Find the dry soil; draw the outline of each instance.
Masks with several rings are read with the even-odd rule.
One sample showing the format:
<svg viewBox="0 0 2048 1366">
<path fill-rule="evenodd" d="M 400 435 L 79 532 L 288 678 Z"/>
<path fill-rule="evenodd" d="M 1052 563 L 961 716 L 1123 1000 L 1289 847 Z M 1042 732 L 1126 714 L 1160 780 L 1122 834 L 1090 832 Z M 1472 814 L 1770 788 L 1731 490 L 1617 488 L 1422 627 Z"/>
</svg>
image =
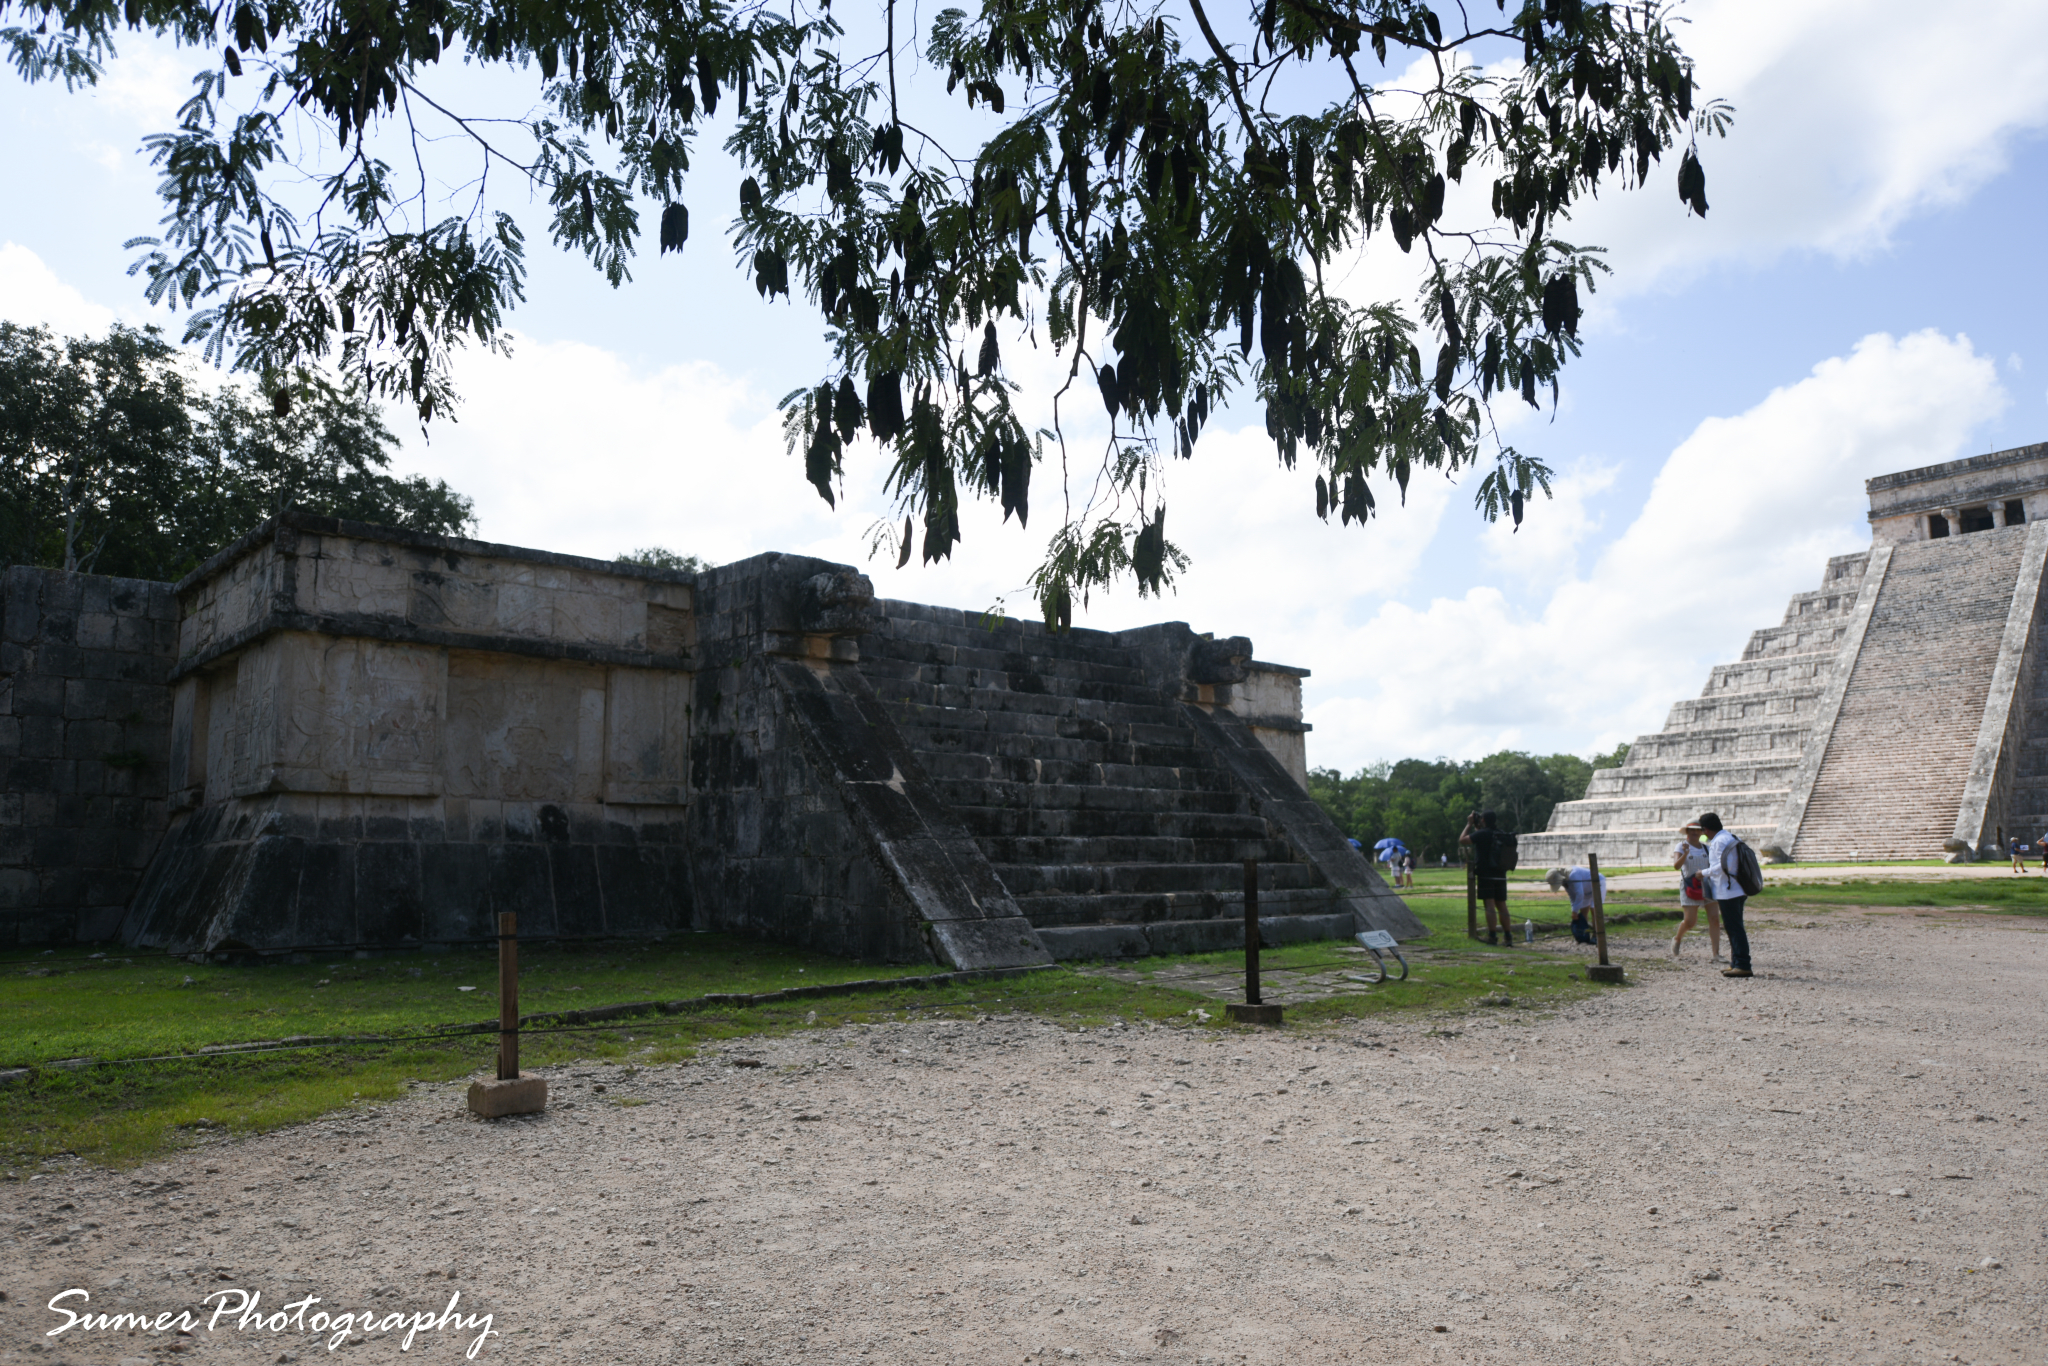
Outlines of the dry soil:
<svg viewBox="0 0 2048 1366">
<path fill-rule="evenodd" d="M 0 1249 L 0 1361 L 323 1360 L 333 1336 L 310 1333 L 311 1314 L 374 1312 L 373 1331 L 332 1353 L 357 1362 L 458 1359 L 479 1329 L 424 1329 L 405 1354 L 390 1318 L 444 1308 L 493 1316 L 479 1359 L 690 1363 L 1385 1362 L 2042 1362 L 2045 1173 L 2039 1119 L 2048 938 L 2036 922 L 1994 918 L 1836 915 L 1814 928 L 1760 927 L 1757 979 L 1728 982 L 1694 955 L 1678 969 L 1636 963 L 1634 985 L 1564 1009 L 1249 1034 L 1137 1027 L 1076 1031 L 994 1010 L 985 1022 L 909 1022 L 738 1043 L 679 1067 L 566 1069 L 546 1117 L 489 1123 L 465 1118 L 457 1088 L 425 1085 L 403 1101 L 252 1139 L 223 1140 L 125 1174 L 78 1166 L 0 1191 L 10 1238 Z M 264 1313 L 303 1303 L 296 1323 L 200 1326 L 192 1336 L 77 1328 L 51 1339 L 53 1295 L 87 1288 L 94 1312 L 154 1314 L 259 1290 Z"/>
</svg>

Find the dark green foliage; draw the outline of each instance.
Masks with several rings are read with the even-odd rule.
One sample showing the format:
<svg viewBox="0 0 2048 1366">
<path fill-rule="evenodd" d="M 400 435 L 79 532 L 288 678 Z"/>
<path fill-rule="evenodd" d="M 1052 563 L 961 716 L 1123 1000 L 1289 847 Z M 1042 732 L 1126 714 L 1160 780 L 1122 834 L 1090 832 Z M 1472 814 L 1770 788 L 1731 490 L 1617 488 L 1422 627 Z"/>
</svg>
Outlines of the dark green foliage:
<svg viewBox="0 0 2048 1366">
<path fill-rule="evenodd" d="M 1615 749 L 1607 754 L 1596 756 L 1592 761 L 1592 769 L 1597 770 L 1621 767 L 1627 760 L 1631 747 L 1630 743 L 1624 742 L 1617 745 Z"/>
<path fill-rule="evenodd" d="M 761 296 L 814 304 L 836 350 L 829 374 L 805 379 L 784 402 L 789 445 L 822 497 L 834 500 L 845 444 L 866 435 L 894 447 L 888 482 L 903 512 L 923 516 L 927 560 L 951 553 L 962 489 L 1023 509 L 1008 462 L 1025 432 L 1068 441 L 1047 396 L 1025 416 L 996 337 L 1006 324 L 1068 358 L 1068 381 L 1094 382 L 1112 424 L 1092 490 L 1074 490 L 1033 582 L 1049 622 L 1125 574 L 1159 592 L 1187 558 L 1157 532 L 1162 461 L 1191 456 L 1209 408 L 1242 391 L 1262 409 L 1281 461 L 1319 467 L 1318 512 L 1369 522 L 1368 475 L 1458 470 L 1483 460 L 1493 396 L 1555 397 L 1600 256 L 1553 233 L 1582 197 L 1642 185 L 1665 152 L 1683 148 L 1677 187 L 1689 213 L 1707 212 L 1697 136 L 1726 132 L 1727 107 L 1695 104 L 1691 63 L 1675 43 L 1670 4 L 1529 3 L 1436 10 L 1412 0 L 1243 0 L 1216 25 L 1199 2 L 1169 11 L 1080 0 L 994 0 L 932 13 L 921 56 L 961 115 L 942 148 L 898 112 L 898 83 L 917 67 L 870 57 L 869 33 L 849 40 L 826 0 L 775 7 L 604 0 L 337 5 L 323 0 L 0 0 L 0 43 L 25 79 L 91 83 L 121 28 L 164 34 L 206 55 L 176 128 L 147 140 L 167 210 L 162 237 L 132 239 L 150 298 L 193 311 L 187 338 L 256 375 L 336 361 L 359 393 L 409 402 L 425 422 L 449 409 L 455 347 L 498 344 L 525 285 L 525 239 L 496 196 L 539 194 L 555 244 L 582 254 L 616 287 L 650 227 L 664 253 L 684 247 L 689 149 L 714 121 L 744 174 L 732 244 Z M 421 111 L 475 144 L 477 191 L 437 223 L 421 216 L 431 190 L 379 158 L 371 132 L 413 133 Z M 504 151 L 488 111 L 449 107 L 444 62 L 538 74 L 531 150 Z M 1326 288 L 1326 275 L 1383 230 L 1428 273 L 1418 297 L 1355 303 Z M 1548 469 L 1498 446 L 1475 495 L 1484 517 L 1521 516 Z M 344 149 L 338 171 L 298 164 L 308 119 Z M 1444 221 L 1449 185 L 1471 174 L 1487 182 L 1469 220 Z M 1393 101 L 1376 100 L 1372 80 L 1408 69 L 1434 74 Z M 308 175 L 325 176 L 320 214 L 301 218 Z M 989 431 L 1002 432 L 1002 478 L 988 480 Z"/>
<path fill-rule="evenodd" d="M 1434 864 L 1440 854 L 1459 862 L 1456 840 L 1469 811 L 1495 809 L 1502 828 L 1520 833 L 1544 830 L 1555 804 L 1584 796 L 1594 765 L 1569 753 L 1538 756 L 1503 750 L 1476 762 L 1406 760 L 1372 765 L 1347 777 L 1332 769 L 1310 770 L 1309 792 L 1348 837 L 1359 839 L 1369 853 L 1379 839 L 1390 836 L 1403 840 L 1419 860 Z"/>
<path fill-rule="evenodd" d="M 710 567 L 707 562 L 694 555 L 680 554 L 660 545 L 640 548 L 617 556 L 616 562 L 696 573 Z"/>
<path fill-rule="evenodd" d="M 385 474 L 396 441 L 373 406 L 312 381 L 272 382 L 258 392 L 231 383 L 210 394 L 190 382 L 183 357 L 155 331 L 116 327 L 103 339 L 57 339 L 46 330 L 0 323 L 0 563 L 27 563 L 121 576 L 174 580 L 282 506 L 436 533 L 460 534 L 473 524 L 471 501 L 439 481 Z"/>
</svg>

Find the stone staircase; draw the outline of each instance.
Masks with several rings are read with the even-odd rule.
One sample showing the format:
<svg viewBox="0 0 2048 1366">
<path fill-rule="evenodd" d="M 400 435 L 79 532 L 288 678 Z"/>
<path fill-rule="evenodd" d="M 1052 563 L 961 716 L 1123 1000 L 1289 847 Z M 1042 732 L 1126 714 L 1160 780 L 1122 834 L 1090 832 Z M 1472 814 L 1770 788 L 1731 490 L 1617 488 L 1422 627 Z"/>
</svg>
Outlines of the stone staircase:
<svg viewBox="0 0 2048 1366">
<path fill-rule="evenodd" d="M 2015 777 L 2006 805 L 2008 823 L 2002 832 L 2008 841 L 2016 835 L 2030 845 L 2038 845 L 2048 833 L 2048 670 L 2041 670 L 2035 675 L 2030 692 L 2022 701 L 2027 711 L 2025 737 L 2015 770 Z M 2039 864 L 2039 854 L 2032 854 L 2029 861 Z"/>
<path fill-rule="evenodd" d="M 1004 621 L 992 632 L 975 613 L 897 601 L 877 601 L 877 628 L 861 638 L 859 666 L 934 790 L 968 831 L 1009 893 L 1056 958 L 1220 948 L 1242 942 L 1243 859 L 1259 859 L 1261 927 L 1268 942 L 1351 933 L 1355 897 L 1362 891 L 1405 918 L 1405 909 L 1382 884 L 1342 889 L 1262 811 L 1262 803 L 1175 698 L 1149 676 L 1138 651 L 1114 634 L 1080 629 L 1054 635 L 1035 622 Z"/>
<path fill-rule="evenodd" d="M 1865 552 L 1831 559 L 1821 588 L 1793 596 L 1781 624 L 1754 632 L 1739 661 L 1714 667 L 1700 697 L 1673 704 L 1662 732 L 1637 737 L 1623 766 L 1594 773 L 1584 800 L 1558 804 L 1545 832 L 1520 837 L 1522 865 L 1579 864 L 1591 850 L 1613 865 L 1666 864 L 1679 827 L 1708 809 L 1749 842 L 1760 845 L 1774 833 L 1860 590 L 1869 555 Z"/>
<path fill-rule="evenodd" d="M 1866 860 L 1939 857 L 1954 828 L 2027 534 L 2023 526 L 1897 545 L 1791 853 L 1799 861 L 1849 858 Z"/>
</svg>

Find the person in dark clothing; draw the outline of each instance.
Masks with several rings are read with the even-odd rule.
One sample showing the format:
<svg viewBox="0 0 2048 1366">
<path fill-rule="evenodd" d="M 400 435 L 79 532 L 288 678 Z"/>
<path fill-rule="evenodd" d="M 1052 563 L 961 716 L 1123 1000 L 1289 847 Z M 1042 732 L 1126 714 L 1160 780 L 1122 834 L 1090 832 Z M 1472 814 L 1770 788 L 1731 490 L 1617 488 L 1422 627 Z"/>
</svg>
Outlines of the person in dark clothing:
<svg viewBox="0 0 2048 1366">
<path fill-rule="evenodd" d="M 1709 836 L 1706 878 L 1708 895 L 1719 905 L 1723 927 L 1728 940 L 1730 965 L 1722 974 L 1727 977 L 1748 978 L 1753 976 L 1749 941 L 1743 919 L 1746 895 L 1734 876 L 1735 836 L 1726 830 L 1717 814 L 1709 812 L 1698 817 L 1698 825 Z"/>
<path fill-rule="evenodd" d="M 1458 842 L 1472 849 L 1478 896 L 1486 908 L 1488 943 L 1513 944 L 1512 927 L 1507 908 L 1506 864 L 1503 854 L 1504 840 L 1497 828 L 1496 813 L 1490 810 L 1471 813 Z M 1498 922 L 1499 940 L 1495 938 L 1496 918 Z"/>
</svg>

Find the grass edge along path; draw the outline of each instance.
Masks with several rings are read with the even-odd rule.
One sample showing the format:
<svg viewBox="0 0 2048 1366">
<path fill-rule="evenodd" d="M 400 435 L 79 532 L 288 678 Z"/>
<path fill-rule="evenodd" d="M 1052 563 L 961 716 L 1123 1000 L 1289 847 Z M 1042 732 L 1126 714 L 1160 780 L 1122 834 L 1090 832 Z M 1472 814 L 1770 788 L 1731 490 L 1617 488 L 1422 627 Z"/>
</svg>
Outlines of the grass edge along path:
<svg viewBox="0 0 2048 1366">
<path fill-rule="evenodd" d="M 110 1066 L 44 1068 L 0 1091 L 0 1179 L 20 1179 L 51 1161 L 77 1159 L 126 1168 L 178 1149 L 298 1125 L 328 1113 L 397 1098 L 413 1086 L 461 1081 L 488 1068 L 496 1045 L 491 1033 L 446 1033 L 436 1036 L 220 1050 Z M 1088 1027 L 1115 1020 L 1203 1030 L 1230 1030 L 1214 995 L 1094 974 L 1083 965 L 1057 965 L 1019 974 L 940 974 L 663 1003 L 625 1003 L 555 1014 L 581 1017 L 529 1031 L 522 1036 L 522 1062 L 536 1073 L 579 1062 L 649 1065 L 688 1061 L 707 1043 L 844 1025 L 1011 1012 L 1036 1016 L 1066 1027 Z M 1367 993 L 1290 1006 L 1290 1025 L 1308 1029 L 1381 1014 L 1447 1013 L 1484 1008 L 1544 1009 L 1601 989 L 1584 982 L 1573 959 L 1537 964 L 1464 943 L 1442 942 L 1410 952 L 1417 968 L 1409 980 Z M 1277 970 L 1297 956 L 1335 953 L 1344 940 L 1266 950 L 1265 960 Z M 1191 962 L 1228 959 L 1227 955 L 1188 955 Z M 1176 960 L 1145 959 L 1154 969 Z"/>
</svg>

